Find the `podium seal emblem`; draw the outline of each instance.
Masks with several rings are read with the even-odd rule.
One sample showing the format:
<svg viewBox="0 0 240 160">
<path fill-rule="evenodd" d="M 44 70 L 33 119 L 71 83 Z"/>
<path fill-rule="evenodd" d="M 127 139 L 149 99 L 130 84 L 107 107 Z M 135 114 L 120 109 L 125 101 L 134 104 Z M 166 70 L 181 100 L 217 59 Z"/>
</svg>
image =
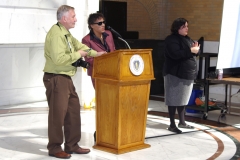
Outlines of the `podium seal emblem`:
<svg viewBox="0 0 240 160">
<path fill-rule="evenodd" d="M 129 65 L 130 71 L 135 75 L 141 75 L 144 69 L 144 62 L 141 56 L 136 54 L 137 55 L 133 55 L 130 60 Z"/>
</svg>

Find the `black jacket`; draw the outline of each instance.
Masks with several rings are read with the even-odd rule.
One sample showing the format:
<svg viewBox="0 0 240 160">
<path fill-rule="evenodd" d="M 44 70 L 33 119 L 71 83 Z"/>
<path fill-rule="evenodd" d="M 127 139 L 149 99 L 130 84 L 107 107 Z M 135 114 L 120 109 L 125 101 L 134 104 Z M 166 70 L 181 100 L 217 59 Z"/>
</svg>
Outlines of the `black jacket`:
<svg viewBox="0 0 240 160">
<path fill-rule="evenodd" d="M 182 79 L 193 80 L 196 78 L 197 72 L 196 54 L 192 53 L 191 54 L 191 49 L 190 49 L 193 42 L 188 36 L 182 36 L 178 34 L 171 34 L 165 38 L 165 61 L 163 69 L 163 74 L 164 76 L 168 74 L 170 74 L 178 77 Z"/>
</svg>

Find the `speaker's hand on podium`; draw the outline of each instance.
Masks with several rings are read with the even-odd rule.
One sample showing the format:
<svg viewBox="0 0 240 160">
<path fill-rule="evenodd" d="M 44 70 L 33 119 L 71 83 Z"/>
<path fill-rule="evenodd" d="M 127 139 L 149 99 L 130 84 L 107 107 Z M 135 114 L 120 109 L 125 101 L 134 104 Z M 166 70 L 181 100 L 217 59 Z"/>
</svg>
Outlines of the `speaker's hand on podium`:
<svg viewBox="0 0 240 160">
<path fill-rule="evenodd" d="M 100 51 L 102 52 L 97 52 L 97 56 L 96 57 L 100 56 L 107 53 L 106 51 Z"/>
</svg>

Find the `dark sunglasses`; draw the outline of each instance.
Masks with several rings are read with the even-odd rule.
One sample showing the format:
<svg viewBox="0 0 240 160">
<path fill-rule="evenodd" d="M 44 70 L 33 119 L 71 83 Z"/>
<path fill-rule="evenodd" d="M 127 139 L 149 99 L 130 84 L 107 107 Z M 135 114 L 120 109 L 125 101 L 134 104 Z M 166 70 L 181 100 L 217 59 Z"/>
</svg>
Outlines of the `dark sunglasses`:
<svg viewBox="0 0 240 160">
<path fill-rule="evenodd" d="M 92 23 L 95 24 L 96 24 L 100 26 L 104 23 L 105 25 L 105 21 L 101 21 L 103 22 Z"/>
</svg>

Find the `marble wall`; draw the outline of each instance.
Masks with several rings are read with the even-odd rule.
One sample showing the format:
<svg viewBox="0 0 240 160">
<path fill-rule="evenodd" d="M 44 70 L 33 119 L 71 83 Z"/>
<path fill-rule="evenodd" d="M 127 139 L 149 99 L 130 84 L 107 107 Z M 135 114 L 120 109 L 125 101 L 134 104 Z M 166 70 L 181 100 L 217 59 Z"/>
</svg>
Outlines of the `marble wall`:
<svg viewBox="0 0 240 160">
<path fill-rule="evenodd" d="M 56 16 L 56 12 L 58 7 L 63 4 L 66 4 L 74 7 L 77 17 L 77 23 L 74 29 L 69 30 L 80 42 L 82 37 L 89 32 L 87 25 L 87 18 L 89 14 L 98 11 L 99 5 L 98 0 L 36 0 L 32 1 L 26 0 L 0 0 L 0 17 L 2 20 L 0 34 L 0 68 L 1 66 L 0 75 L 0 106 L 25 103 L 40 101 L 46 100 L 45 95 L 45 89 L 42 82 L 43 70 L 42 72 L 45 63 L 44 52 L 44 40 L 47 32 L 53 24 L 57 23 Z M 76 88 L 80 98 L 81 105 L 90 101 L 95 95 L 90 79 L 82 68 L 78 68 L 78 72 L 73 78 Z"/>
<path fill-rule="evenodd" d="M 45 88 L 43 87 L 42 78 L 43 73 L 42 71 L 44 64 L 45 60 L 43 56 L 43 44 L 24 44 L 20 45 L 0 45 L 0 54 L 1 58 L 0 63 L 0 78 L 1 76 L 0 83 L 1 83 L 0 88 L 0 105 L 6 105 L 24 103 L 44 100 L 45 98 L 44 91 L 45 93 Z"/>
<path fill-rule="evenodd" d="M 66 0 L 53 1 L 43 0 L 27 1 L 29 0 L 2 0 L 0 3 L 0 17 L 3 21 L 0 32 L 1 36 L 0 39 L 0 43 L 6 44 L 13 43 L 43 43 L 46 33 L 53 23 L 56 22 L 56 9 L 62 4 L 66 3 Z"/>
</svg>

